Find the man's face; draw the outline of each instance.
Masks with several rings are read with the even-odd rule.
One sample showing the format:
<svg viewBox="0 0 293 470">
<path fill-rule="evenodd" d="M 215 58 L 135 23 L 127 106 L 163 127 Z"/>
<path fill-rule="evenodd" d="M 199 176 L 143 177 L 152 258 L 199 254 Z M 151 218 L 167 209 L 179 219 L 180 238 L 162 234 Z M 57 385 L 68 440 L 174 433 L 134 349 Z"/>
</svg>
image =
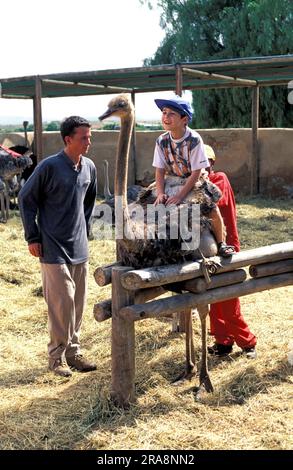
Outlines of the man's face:
<svg viewBox="0 0 293 470">
<path fill-rule="evenodd" d="M 180 128 L 184 128 L 188 121 L 188 120 L 187 116 L 182 117 L 179 113 L 167 107 L 164 107 L 162 111 L 162 117 L 161 119 L 163 127 L 165 130 L 172 131 L 176 130 Z"/>
<path fill-rule="evenodd" d="M 88 151 L 91 144 L 91 129 L 85 126 L 80 126 L 75 129 L 75 133 L 71 136 L 68 136 L 64 139 L 66 139 L 66 144 L 69 150 L 73 153 L 80 155 L 82 154 L 85 155 Z"/>
</svg>

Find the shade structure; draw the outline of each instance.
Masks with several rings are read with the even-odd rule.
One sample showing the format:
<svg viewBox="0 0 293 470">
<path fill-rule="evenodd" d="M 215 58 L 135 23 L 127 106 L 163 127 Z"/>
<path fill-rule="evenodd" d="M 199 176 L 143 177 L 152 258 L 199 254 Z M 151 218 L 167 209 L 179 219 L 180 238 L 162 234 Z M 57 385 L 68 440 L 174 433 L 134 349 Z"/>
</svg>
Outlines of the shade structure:
<svg viewBox="0 0 293 470">
<path fill-rule="evenodd" d="M 40 78 L 42 85 L 42 98 L 48 98 L 109 94 L 118 93 L 122 91 L 135 93 L 174 90 L 178 87 L 178 80 L 180 75 L 182 89 L 186 90 L 212 88 L 246 87 L 280 85 L 287 85 L 289 81 L 293 79 L 293 55 L 288 55 L 214 60 L 183 63 L 146 67 L 102 70 L 79 72 L 69 72 L 63 73 L 0 79 L 2 98 L 33 98 L 35 94 L 35 84 L 36 78 Z"/>
<path fill-rule="evenodd" d="M 156 66 L 63 73 L 0 79 L 0 97 L 4 98 L 25 99 L 34 99 L 34 115 L 35 151 L 39 159 L 43 157 L 42 144 L 42 119 L 41 98 L 50 98 L 113 94 L 123 92 L 130 92 L 134 102 L 136 93 L 172 90 L 179 95 L 185 90 L 247 87 L 252 88 L 252 138 L 251 169 L 251 194 L 257 194 L 259 190 L 258 128 L 259 116 L 259 91 L 262 86 L 288 86 L 293 79 L 293 54 L 273 56 L 238 58 L 207 61 L 188 62 Z M 133 143 L 133 159 L 135 171 L 135 137 Z"/>
</svg>

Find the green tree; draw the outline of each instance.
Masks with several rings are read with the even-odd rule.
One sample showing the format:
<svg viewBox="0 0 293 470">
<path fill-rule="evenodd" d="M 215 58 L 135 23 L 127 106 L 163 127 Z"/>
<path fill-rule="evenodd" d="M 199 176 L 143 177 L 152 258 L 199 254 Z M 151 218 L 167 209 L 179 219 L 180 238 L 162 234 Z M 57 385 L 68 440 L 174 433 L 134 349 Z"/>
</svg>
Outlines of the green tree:
<svg viewBox="0 0 293 470">
<path fill-rule="evenodd" d="M 229 58 L 286 54 L 293 51 L 293 0 L 160 0 L 152 2 L 141 0 L 142 3 L 148 3 L 150 7 L 155 3 L 162 9 L 161 26 L 166 32 L 165 38 L 152 58 L 145 59 L 145 65 L 150 65 L 203 60 L 213 60 Z M 204 127 L 246 127 L 251 125 L 251 89 L 235 89 L 197 90 L 193 91 L 193 101 L 195 112 L 193 125 L 199 128 Z M 293 107 L 287 101 L 288 91 L 287 87 L 275 86 L 262 88 L 260 95 L 260 125 L 264 127 L 288 127 L 293 125 Z"/>
<path fill-rule="evenodd" d="M 58 121 L 52 121 L 45 125 L 45 126 L 44 130 L 47 131 L 59 131 L 60 129 L 60 122 Z"/>
</svg>

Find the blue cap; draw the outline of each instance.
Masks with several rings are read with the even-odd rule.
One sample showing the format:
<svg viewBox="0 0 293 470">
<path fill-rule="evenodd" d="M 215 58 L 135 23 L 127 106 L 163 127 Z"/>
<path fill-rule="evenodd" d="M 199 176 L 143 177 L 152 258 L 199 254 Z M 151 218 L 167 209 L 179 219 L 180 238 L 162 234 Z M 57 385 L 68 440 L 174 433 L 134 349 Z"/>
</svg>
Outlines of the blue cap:
<svg viewBox="0 0 293 470">
<path fill-rule="evenodd" d="M 164 107 L 167 107 L 173 109 L 178 112 L 182 115 L 184 115 L 188 116 L 190 122 L 192 120 L 193 112 L 191 106 L 188 102 L 184 100 L 180 97 L 177 96 L 171 99 L 156 99 L 154 100 L 159 109 L 162 111 Z"/>
</svg>

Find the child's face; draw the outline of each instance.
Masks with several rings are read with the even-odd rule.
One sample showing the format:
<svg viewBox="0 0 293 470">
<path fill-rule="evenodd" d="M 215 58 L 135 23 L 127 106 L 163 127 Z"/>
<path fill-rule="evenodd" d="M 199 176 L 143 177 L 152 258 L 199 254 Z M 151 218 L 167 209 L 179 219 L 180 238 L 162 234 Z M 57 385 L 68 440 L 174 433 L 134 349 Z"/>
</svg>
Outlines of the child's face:
<svg viewBox="0 0 293 470">
<path fill-rule="evenodd" d="M 186 116 L 182 117 L 180 114 L 173 110 L 167 107 L 164 107 L 162 113 L 162 117 L 161 119 L 164 130 L 169 131 L 178 131 L 180 130 L 185 131 L 185 128 L 188 122 L 188 117 Z"/>
</svg>

